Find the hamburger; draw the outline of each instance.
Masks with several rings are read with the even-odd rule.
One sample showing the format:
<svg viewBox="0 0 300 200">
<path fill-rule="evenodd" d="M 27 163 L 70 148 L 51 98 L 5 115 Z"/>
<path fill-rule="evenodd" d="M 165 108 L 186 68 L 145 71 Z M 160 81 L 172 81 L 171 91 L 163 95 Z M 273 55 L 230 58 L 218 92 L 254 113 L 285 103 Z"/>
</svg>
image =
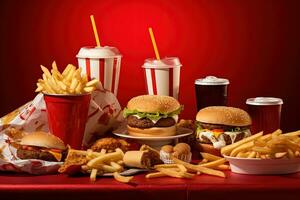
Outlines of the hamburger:
<svg viewBox="0 0 300 200">
<path fill-rule="evenodd" d="M 200 146 L 200 150 L 204 152 L 208 152 L 216 155 L 220 155 L 220 149 L 225 146 L 231 144 L 251 135 L 249 128 L 252 122 L 250 117 L 248 113 L 241 109 L 232 107 L 220 106 L 211 106 L 200 110 L 196 116 L 196 138 L 199 142 Z"/>
<path fill-rule="evenodd" d="M 34 132 L 23 137 L 20 142 L 18 146 L 17 153 L 17 157 L 21 159 L 38 159 L 47 161 L 51 161 L 58 162 L 63 161 L 66 155 L 66 147 L 61 139 L 51 134 L 43 132 Z"/>
<path fill-rule="evenodd" d="M 178 120 L 178 116 L 182 110 L 182 107 L 178 101 L 174 98 L 169 96 L 151 95 L 143 95 L 132 98 L 128 103 L 123 113 L 125 118 L 127 119 L 127 127 L 129 135 L 140 136 L 146 136 L 150 137 L 159 136 L 170 136 L 176 134 L 176 124 Z"/>
</svg>

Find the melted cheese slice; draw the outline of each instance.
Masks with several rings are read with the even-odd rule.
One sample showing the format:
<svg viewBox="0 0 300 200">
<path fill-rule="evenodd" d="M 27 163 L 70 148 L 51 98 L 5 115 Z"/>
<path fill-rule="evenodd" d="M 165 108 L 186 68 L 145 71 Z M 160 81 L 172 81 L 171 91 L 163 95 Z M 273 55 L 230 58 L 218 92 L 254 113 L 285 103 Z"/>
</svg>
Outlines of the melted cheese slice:
<svg viewBox="0 0 300 200">
<path fill-rule="evenodd" d="M 237 136 L 237 134 L 241 133 L 241 131 L 225 132 L 217 131 L 219 132 L 214 132 L 207 129 L 206 129 L 202 131 L 197 133 L 197 140 L 198 138 L 201 142 L 201 137 L 204 136 L 208 139 L 210 140 L 214 147 L 214 148 L 219 149 L 227 145 L 226 144 L 223 134 L 227 135 L 230 137 L 231 143 L 234 143 Z M 245 132 L 245 137 L 247 137 L 251 135 L 251 134 L 248 128 L 247 130 L 243 130 L 244 134 Z"/>
<path fill-rule="evenodd" d="M 217 138 L 219 138 L 220 135 L 224 133 L 222 132 L 212 132 L 213 135 Z"/>
<path fill-rule="evenodd" d="M 45 150 L 45 151 L 50 153 L 51 154 L 55 157 L 57 161 L 61 161 L 62 157 L 62 153 L 55 152 L 50 150 Z"/>
</svg>

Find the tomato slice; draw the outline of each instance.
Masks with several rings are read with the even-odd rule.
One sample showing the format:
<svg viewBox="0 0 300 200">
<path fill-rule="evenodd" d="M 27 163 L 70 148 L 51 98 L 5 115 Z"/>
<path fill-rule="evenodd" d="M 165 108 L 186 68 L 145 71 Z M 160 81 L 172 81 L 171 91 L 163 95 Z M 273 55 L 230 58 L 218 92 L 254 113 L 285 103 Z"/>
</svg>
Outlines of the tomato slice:
<svg viewBox="0 0 300 200">
<path fill-rule="evenodd" d="M 61 153 L 63 151 L 59 149 L 52 149 L 54 148 L 48 150 L 58 153 Z"/>
<path fill-rule="evenodd" d="M 213 129 L 212 132 L 224 132 L 224 130 L 222 129 Z"/>
<path fill-rule="evenodd" d="M 22 145 L 22 149 L 26 150 L 28 146 L 24 145 Z"/>
<path fill-rule="evenodd" d="M 30 151 L 34 150 L 38 150 L 41 148 L 32 146 L 22 145 L 22 149 L 26 150 L 30 150 Z"/>
</svg>

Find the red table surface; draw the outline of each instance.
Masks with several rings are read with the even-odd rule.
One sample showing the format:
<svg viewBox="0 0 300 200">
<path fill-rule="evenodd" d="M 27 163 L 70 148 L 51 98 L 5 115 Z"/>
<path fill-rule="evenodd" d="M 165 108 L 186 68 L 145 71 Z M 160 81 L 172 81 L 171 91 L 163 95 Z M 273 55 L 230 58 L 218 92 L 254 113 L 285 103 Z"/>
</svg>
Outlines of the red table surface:
<svg viewBox="0 0 300 200">
<path fill-rule="evenodd" d="M 141 199 L 145 200 L 149 199 L 154 200 L 165 199 L 204 199 L 209 200 L 222 199 L 249 199 L 253 200 L 264 199 L 270 199 L 274 200 L 279 199 L 300 199 L 300 173 L 288 175 L 274 176 L 265 176 L 241 175 L 228 172 L 226 179 L 204 175 L 197 176 L 192 179 L 161 178 L 151 179 L 146 179 L 144 174 L 136 175 L 132 184 L 126 184 L 120 183 L 111 178 L 98 178 L 95 183 L 91 183 L 88 176 L 76 177 L 70 177 L 63 175 L 55 175 L 33 176 L 21 174 L 5 173 L 0 173 L 0 199 L 30 199 L 37 198 L 57 200 L 62 199 Z"/>
</svg>

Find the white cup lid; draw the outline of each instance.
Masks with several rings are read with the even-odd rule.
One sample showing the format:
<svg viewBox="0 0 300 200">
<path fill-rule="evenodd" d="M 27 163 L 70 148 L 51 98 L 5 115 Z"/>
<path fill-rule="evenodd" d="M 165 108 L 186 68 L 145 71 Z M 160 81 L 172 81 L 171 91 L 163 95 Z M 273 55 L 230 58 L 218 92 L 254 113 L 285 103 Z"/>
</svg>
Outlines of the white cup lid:
<svg viewBox="0 0 300 200">
<path fill-rule="evenodd" d="M 214 76 L 207 76 L 207 77 L 200 79 L 195 80 L 195 84 L 200 85 L 228 85 L 230 83 L 228 79 L 220 78 L 218 78 Z"/>
<path fill-rule="evenodd" d="M 251 105 L 279 105 L 283 104 L 283 100 L 279 98 L 269 97 L 258 97 L 254 98 L 250 98 L 246 100 L 246 104 Z"/>
<path fill-rule="evenodd" d="M 82 47 L 79 51 L 79 52 L 76 57 L 79 58 L 96 58 L 94 59 L 103 58 L 109 58 L 120 57 L 121 55 L 118 49 L 114 47 L 107 46 L 101 47 L 93 47 L 89 46 L 87 47 Z"/>
<path fill-rule="evenodd" d="M 141 67 L 148 68 L 166 68 L 181 67 L 182 65 L 178 57 L 166 57 L 160 60 L 154 59 L 155 58 L 146 59 L 143 66 Z"/>
</svg>

